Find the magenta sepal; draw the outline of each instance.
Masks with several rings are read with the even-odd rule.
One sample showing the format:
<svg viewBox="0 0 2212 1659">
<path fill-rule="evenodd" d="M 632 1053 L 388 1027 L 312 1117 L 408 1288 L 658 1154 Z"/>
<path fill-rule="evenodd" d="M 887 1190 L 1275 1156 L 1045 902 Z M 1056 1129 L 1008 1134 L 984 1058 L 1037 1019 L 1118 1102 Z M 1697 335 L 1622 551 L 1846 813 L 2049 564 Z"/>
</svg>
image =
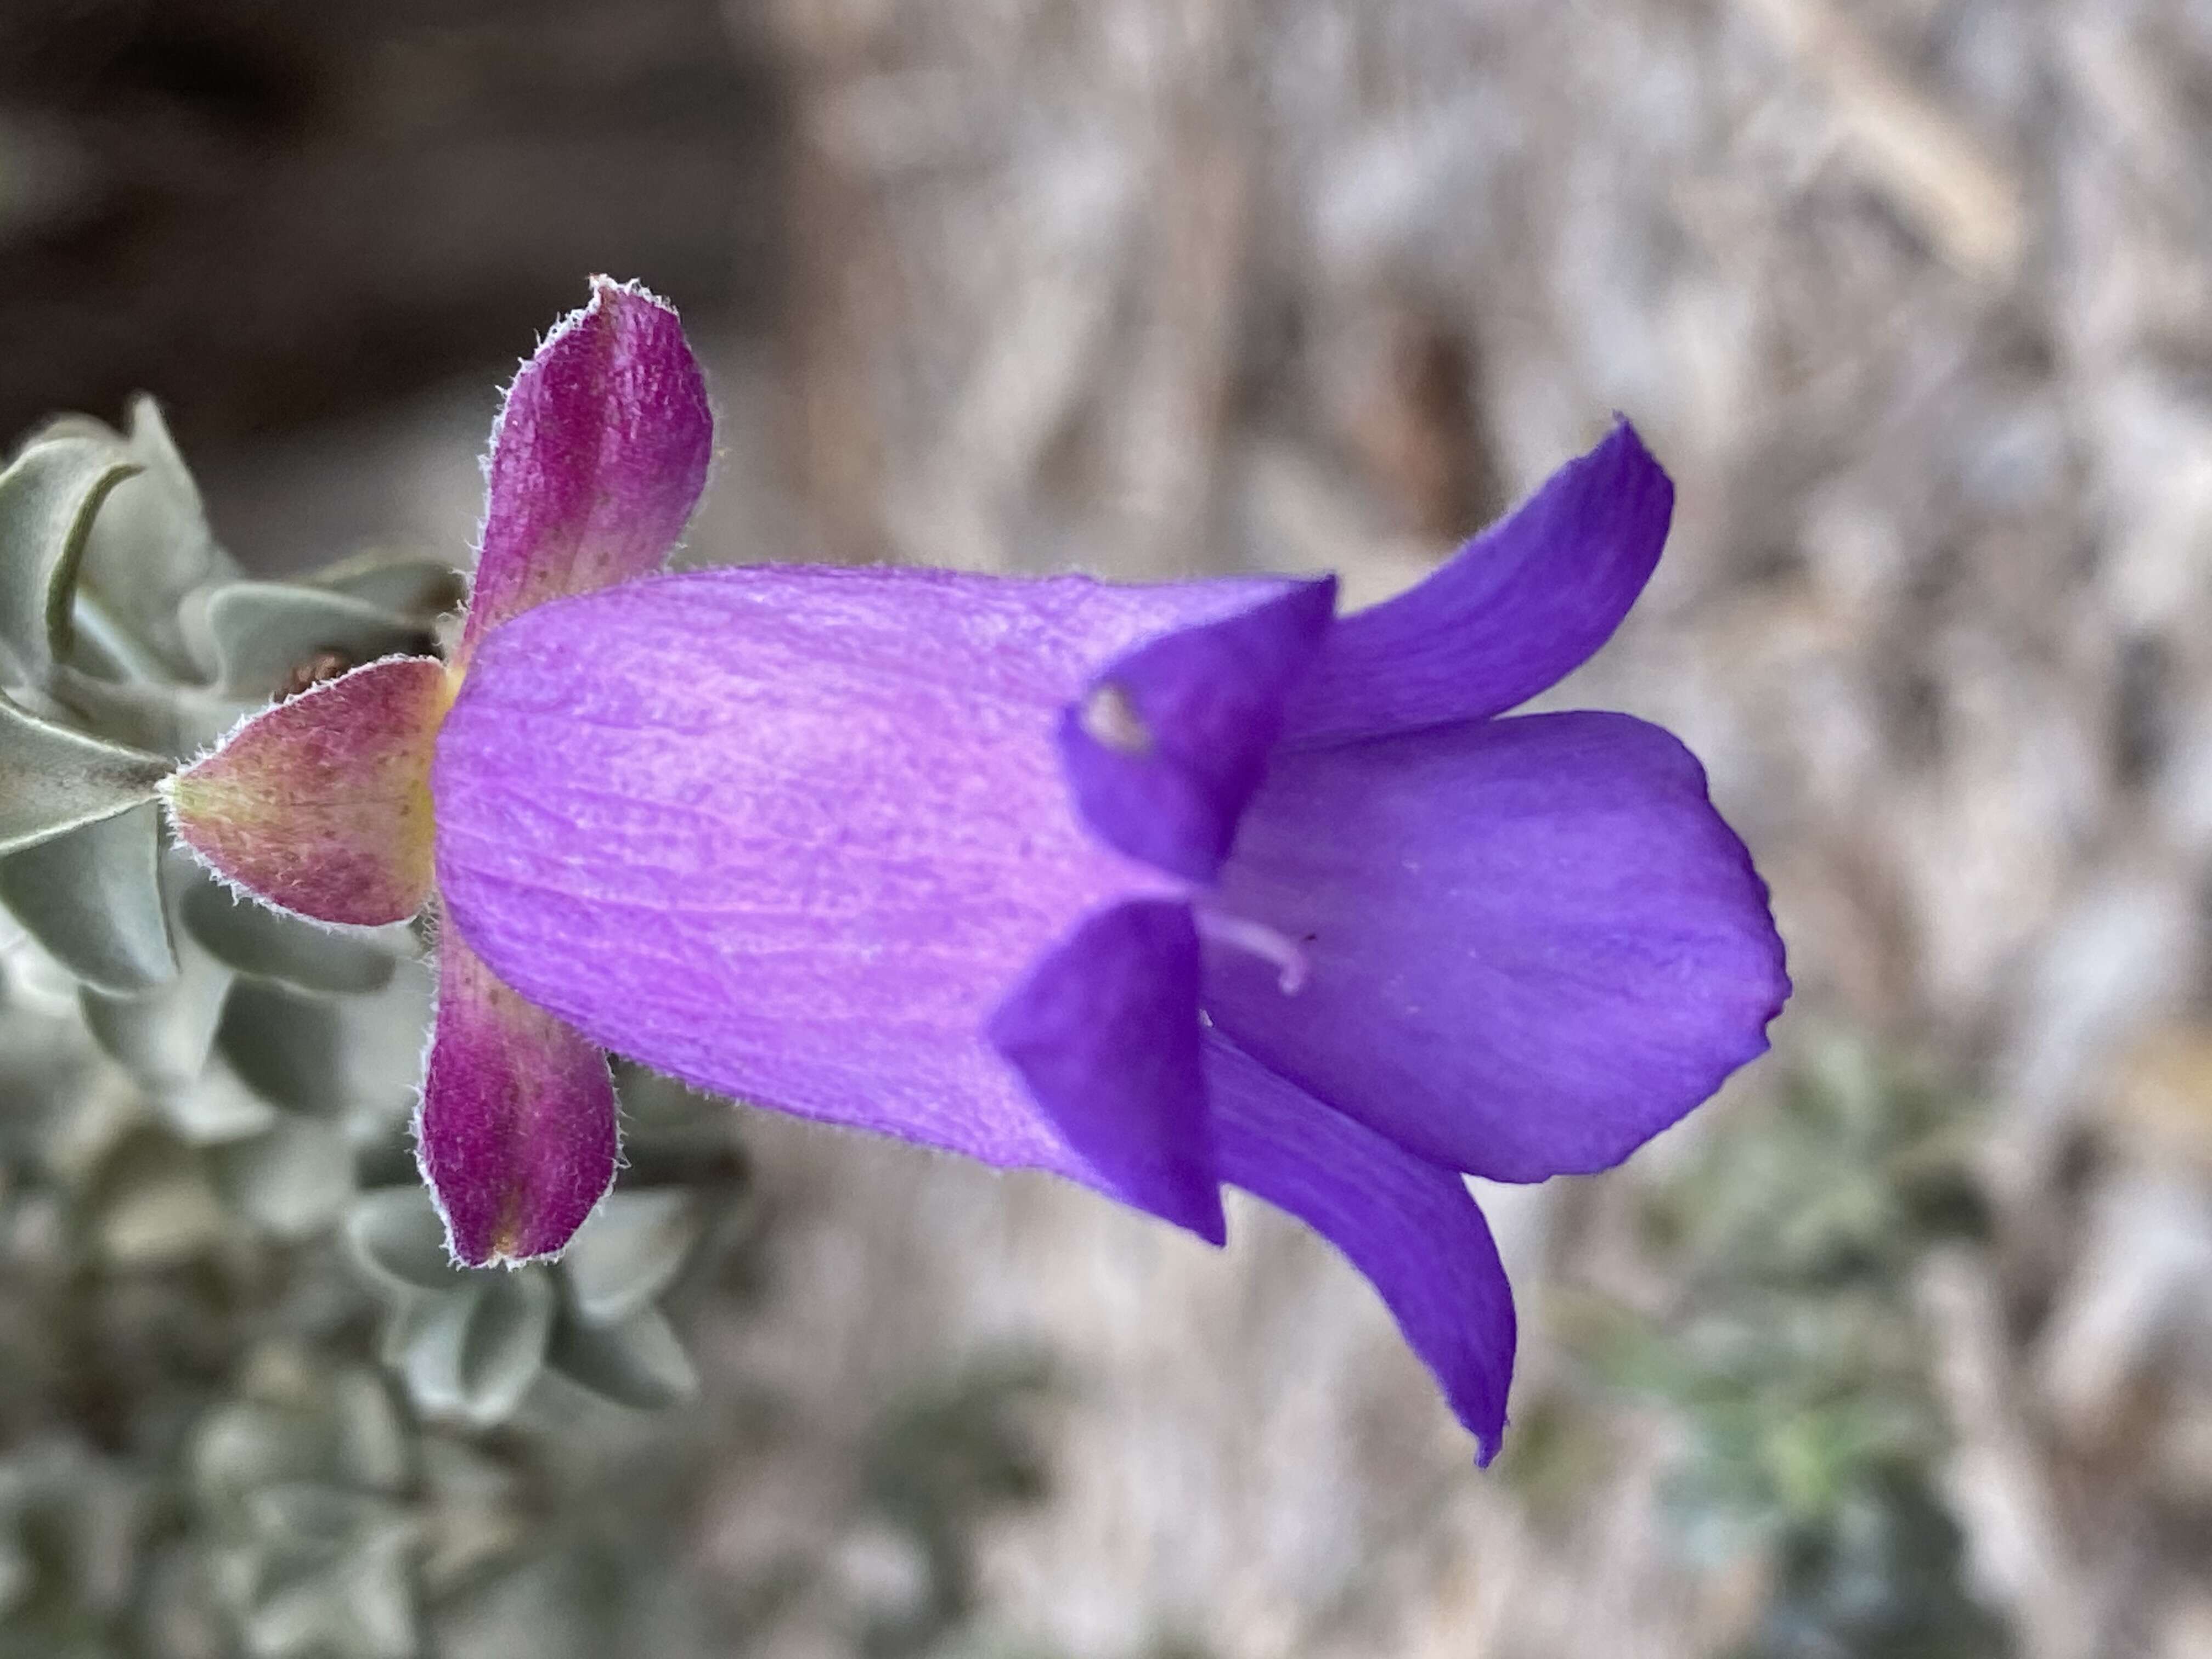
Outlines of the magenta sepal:
<svg viewBox="0 0 2212 1659">
<path fill-rule="evenodd" d="M 433 880 L 433 828 L 428 771 L 434 740 L 453 694 L 445 666 L 434 658 L 401 657 L 374 661 L 270 707 L 243 722 L 214 750 L 164 781 L 162 790 L 178 838 L 227 883 L 275 907 L 323 922 L 371 926 L 404 921 L 422 908 Z"/>
<path fill-rule="evenodd" d="M 556 1254 L 563 1248 L 611 1184 L 618 1157 L 617 1109 L 607 1061 L 599 1049 L 560 1019 L 525 1000 L 503 983 L 449 925 L 440 938 L 437 1009 L 416 1129 L 418 1161 L 447 1228 L 448 1246 L 457 1261 L 471 1266 L 520 1262 Z"/>
<path fill-rule="evenodd" d="M 487 464 L 488 498 L 478 561 L 458 659 L 465 666 L 488 629 L 549 599 L 622 583 L 653 572 L 666 562 L 703 489 L 713 450 L 713 419 L 702 374 L 672 308 L 640 287 L 595 277 L 591 302 L 558 324 L 509 387 Z"/>
</svg>

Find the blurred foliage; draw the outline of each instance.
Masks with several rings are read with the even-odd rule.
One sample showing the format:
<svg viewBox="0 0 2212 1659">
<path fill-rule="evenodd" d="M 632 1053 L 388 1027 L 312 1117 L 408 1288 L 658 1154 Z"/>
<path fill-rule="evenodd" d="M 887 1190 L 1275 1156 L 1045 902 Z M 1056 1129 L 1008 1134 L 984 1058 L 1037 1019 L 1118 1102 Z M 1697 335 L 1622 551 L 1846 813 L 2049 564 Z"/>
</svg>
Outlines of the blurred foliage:
<svg viewBox="0 0 2212 1659">
<path fill-rule="evenodd" d="M 973 1524 L 996 1508 L 1042 1498 L 1045 1478 L 1039 1455 L 1013 1408 L 1050 1386 L 1050 1372 L 1037 1357 L 1011 1356 L 979 1365 L 946 1386 L 917 1392 L 885 1415 L 865 1454 L 863 1484 L 868 1509 L 918 1544 L 925 1570 L 921 1590 L 905 1608 L 877 1616 L 865 1630 L 860 1650 L 872 1659 L 906 1659 L 928 1651 L 939 1638 L 975 1611 L 975 1595 L 969 1538 Z"/>
<path fill-rule="evenodd" d="M 1763 1553 L 1770 1571 L 1767 1602 L 1741 1659 L 2000 1656 L 2011 1650 L 2003 1628 L 1964 1588 L 1962 1534 L 1932 1481 L 1950 1439 L 1931 1378 L 1932 1345 L 1914 1301 L 1916 1274 L 1931 1250 L 1979 1242 L 1988 1220 L 1966 1161 L 1967 1115 L 1958 1100 L 1887 1066 L 1862 1045 L 1837 1039 L 1820 1048 L 1791 1076 L 1771 1109 L 1734 1121 L 1651 1199 L 1644 1218 L 1649 1257 L 1664 1266 L 1675 1299 L 1656 1322 L 1613 1307 L 1589 1307 L 1577 1324 L 1580 1349 L 1602 1379 L 1671 1407 L 1688 1442 L 1665 1492 L 1686 1549 L 1716 1564 Z"/>
<path fill-rule="evenodd" d="M 246 580 L 211 536 L 198 494 L 151 402 L 139 402 L 127 434 L 75 417 L 34 434 L 0 474 L 0 1659 L 399 1659 L 434 1650 L 587 1656 L 718 1650 L 769 1627 L 799 1588 L 871 1656 L 920 1655 L 958 1627 L 973 1603 L 969 1528 L 990 1510 L 1036 1495 L 1043 1476 L 1017 1408 L 1044 1380 L 1029 1363 L 995 1364 L 898 1403 L 853 1452 L 848 1523 L 878 1528 L 913 1570 L 888 1598 L 802 1562 L 734 1585 L 699 1572 L 687 1541 L 738 1411 L 696 1404 L 701 1381 L 667 1310 L 709 1304 L 759 1242 L 746 1165 L 727 1107 L 635 1069 L 619 1071 L 627 1160 L 617 1185 L 559 1263 L 476 1272 L 453 1267 L 416 1170 L 408 1131 L 429 993 L 413 930 L 325 930 L 234 898 L 161 836 L 154 784 L 264 702 L 389 652 L 431 650 L 460 590 L 453 570 L 416 559 L 355 558 L 293 584 Z"/>
</svg>

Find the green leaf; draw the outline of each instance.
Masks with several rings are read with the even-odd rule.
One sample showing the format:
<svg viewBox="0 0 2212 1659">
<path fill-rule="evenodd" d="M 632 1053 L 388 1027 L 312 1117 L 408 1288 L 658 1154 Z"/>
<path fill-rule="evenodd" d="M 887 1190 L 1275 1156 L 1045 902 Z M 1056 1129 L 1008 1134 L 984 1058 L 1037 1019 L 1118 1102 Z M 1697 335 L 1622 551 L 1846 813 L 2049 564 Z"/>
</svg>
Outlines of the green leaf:
<svg viewBox="0 0 2212 1659">
<path fill-rule="evenodd" d="M 427 628 L 346 593 L 285 583 L 240 581 L 217 589 L 207 601 L 206 621 L 216 653 L 219 684 L 232 696 L 272 698 L 285 690 L 297 672 L 326 655 L 343 669 L 395 654 L 429 654 L 435 643 Z"/>
<path fill-rule="evenodd" d="M 182 919 L 190 933 L 221 962 L 239 972 L 281 980 L 307 990 L 360 994 L 379 989 L 392 977 L 397 958 L 363 934 L 324 928 L 251 900 L 236 897 L 213 881 L 204 878 L 186 888 L 180 905 Z"/>
<path fill-rule="evenodd" d="M 71 632 L 70 604 L 93 524 L 108 495 L 118 483 L 141 471 L 114 441 L 64 435 L 31 444 L 0 473 L 0 642 L 25 677 L 35 684 L 69 650 Z"/>
<path fill-rule="evenodd" d="M 576 1235 L 562 1257 L 561 1267 L 568 1282 L 577 1316 L 592 1324 L 616 1324 L 653 1303 L 676 1277 L 703 1231 L 704 1218 L 697 1195 L 678 1188 L 642 1191 L 617 1191 L 607 1197 Z"/>
<path fill-rule="evenodd" d="M 613 1325 L 592 1325 L 565 1305 L 556 1325 L 549 1356 L 550 1364 L 570 1380 L 610 1401 L 637 1409 L 658 1409 L 693 1396 L 698 1389 L 697 1372 L 664 1316 L 648 1307 Z"/>
<path fill-rule="evenodd" d="M 286 989 L 276 983 L 242 976 L 234 986 L 217 1035 L 218 1046 L 249 1086 L 278 1105 L 295 1109 L 334 1115 L 343 1103 L 345 1053 L 342 1015 L 330 1002 Z"/>
<path fill-rule="evenodd" d="M 171 981 L 178 970 L 162 905 L 159 878 L 159 822 L 155 807 L 147 804 L 0 858 L 0 901 L 53 957 L 84 982 L 115 994 L 132 995 Z"/>
<path fill-rule="evenodd" d="M 157 784 L 173 768 L 165 758 L 116 744 L 40 718 L 0 693 L 0 857 L 118 815 L 154 799 Z"/>
<path fill-rule="evenodd" d="M 356 1204 L 346 1222 L 346 1237 L 356 1259 L 373 1276 L 393 1291 L 449 1291 L 474 1284 L 477 1274 L 453 1264 L 447 1248 L 444 1227 L 425 1188 L 416 1186 L 387 1188 L 363 1197 Z"/>
<path fill-rule="evenodd" d="M 415 1397 L 425 1412 L 458 1417 L 478 1426 L 490 1425 L 511 1415 L 543 1367 L 558 1297 L 546 1273 L 526 1269 L 479 1273 L 469 1288 L 439 1297 L 434 1309 L 414 1333 L 401 1367 Z"/>
</svg>

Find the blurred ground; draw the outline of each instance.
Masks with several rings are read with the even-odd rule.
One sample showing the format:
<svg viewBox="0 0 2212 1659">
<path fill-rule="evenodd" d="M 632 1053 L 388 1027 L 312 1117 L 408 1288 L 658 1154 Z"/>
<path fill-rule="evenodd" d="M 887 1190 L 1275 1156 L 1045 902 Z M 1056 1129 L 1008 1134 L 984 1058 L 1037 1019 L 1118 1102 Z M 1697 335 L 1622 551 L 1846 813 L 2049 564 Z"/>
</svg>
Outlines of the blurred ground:
<svg viewBox="0 0 2212 1659">
<path fill-rule="evenodd" d="M 771 281 L 778 102 L 771 67 L 738 45 L 705 0 L 640 0 L 617 7 L 572 0 L 396 0 L 299 7 L 263 0 L 14 0 L 0 12 L 0 250 L 12 295 L 0 387 L 0 422 L 11 434 L 56 405 L 115 407 L 130 390 L 158 385 L 187 450 L 234 449 L 301 424 L 386 404 L 467 365 L 497 363 L 571 302 L 578 271 L 609 262 L 638 269 L 712 316 L 757 308 Z"/>
<path fill-rule="evenodd" d="M 1595 1290 L 1663 1317 L 1671 1297 L 1633 1214 L 1711 1137 L 1757 1133 L 1784 1070 L 1827 1030 L 1932 1071 L 1955 1093 L 1993 1219 L 1985 1243 L 1930 1251 L 1914 1278 L 1927 1367 L 1955 1437 L 1936 1474 L 1966 1533 L 1969 1577 L 2033 1656 L 2212 1654 L 2212 1014 L 2203 957 L 2212 842 L 2212 9 L 2185 0 L 1126 0 L 325 7 L 15 3 L 0 35 L 0 398 L 9 424 L 147 385 L 164 395 L 233 543 L 270 566 L 398 538 L 451 554 L 467 544 L 492 385 L 596 268 L 643 278 L 684 305 L 712 360 L 727 445 L 694 556 L 876 559 L 1135 574 L 1342 567 L 1358 599 L 1399 586 L 1626 410 L 1681 487 L 1668 561 L 1620 639 L 1555 699 L 1632 709 L 1682 732 L 1770 878 L 1800 989 L 1772 1060 L 1615 1176 L 1497 1197 L 1526 1317 L 1516 1418 L 1565 1397 L 1584 1446 L 1563 1504 L 1523 1474 L 1480 1475 L 1364 1285 L 1309 1237 L 1248 1206 L 1225 1258 L 1056 1185 L 764 1121 L 751 1136 L 783 1232 L 769 1311 L 702 1333 L 715 1376 L 794 1382 L 817 1419 L 794 1445 L 836 1445 L 896 1384 L 1011 1341 L 1041 1343 L 1069 1381 L 1052 1413 L 1050 1498 L 988 1537 L 972 1651 L 1078 1656 L 1724 1653 L 1755 1621 L 1769 1562 L 1691 1556 L 1656 1494 L 1681 1432 L 1666 1414 L 1581 1384 L 1562 1309 Z M 745 1464 L 695 1546 L 711 1571 L 800 1542 L 896 1580 L 817 1463 L 769 1479 Z M 841 1650 L 799 1619 L 777 1653 Z"/>
</svg>

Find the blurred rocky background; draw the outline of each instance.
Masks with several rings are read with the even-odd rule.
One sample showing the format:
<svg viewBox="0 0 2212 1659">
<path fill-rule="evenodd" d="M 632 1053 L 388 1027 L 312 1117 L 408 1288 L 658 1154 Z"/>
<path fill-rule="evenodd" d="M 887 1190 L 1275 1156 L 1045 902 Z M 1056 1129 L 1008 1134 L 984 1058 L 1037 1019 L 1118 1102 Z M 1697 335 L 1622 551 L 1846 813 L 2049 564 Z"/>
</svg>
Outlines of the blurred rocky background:
<svg viewBox="0 0 2212 1659">
<path fill-rule="evenodd" d="M 1525 1315 L 1511 1449 L 1485 1474 L 1359 1279 L 1304 1231 L 1243 1204 L 1224 1255 L 1054 1184 L 738 1114 L 707 1227 L 617 1256 L 599 1301 L 629 1322 L 660 1292 L 699 1375 L 694 1402 L 630 1416 L 539 1355 L 562 1289 L 489 1295 L 418 1283 L 374 1109 L 324 1212 L 248 1203 L 235 1141 L 151 1109 L 32 946 L 9 957 L 0 1236 L 0 1650 L 12 1653 L 927 1654 L 951 1659 L 1352 1659 L 1354 1655 L 2193 1657 L 2212 1653 L 2212 8 L 2187 0 L 9 0 L 0 9 L 0 428 L 157 393 L 222 543 L 269 574 L 362 552 L 463 557 L 496 386 L 595 270 L 641 277 L 681 304 L 713 370 L 725 446 L 692 557 L 885 560 L 1138 575 L 1340 568 L 1356 602 L 1401 587 L 1625 410 L 1681 487 L 1669 557 L 1619 641 L 1552 700 L 1629 708 L 1683 732 L 1770 878 L 1800 988 L 1770 1060 L 1613 1176 L 1488 1194 Z M 242 983 L 299 987 L 300 964 L 243 954 Z"/>
</svg>

